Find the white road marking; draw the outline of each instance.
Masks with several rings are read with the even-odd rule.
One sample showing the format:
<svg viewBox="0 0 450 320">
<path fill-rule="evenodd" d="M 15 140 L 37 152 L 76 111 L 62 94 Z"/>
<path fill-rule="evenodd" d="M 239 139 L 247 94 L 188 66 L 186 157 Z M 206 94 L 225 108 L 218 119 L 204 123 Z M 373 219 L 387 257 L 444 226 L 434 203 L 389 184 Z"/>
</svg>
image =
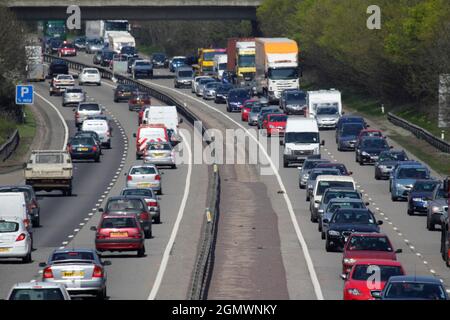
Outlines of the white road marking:
<svg viewBox="0 0 450 320">
<path fill-rule="evenodd" d="M 305 258 L 310 276 L 314 289 L 316 297 L 319 301 L 324 299 L 322 291 L 307 244 L 305 240 L 297 219 L 291 202 L 287 192 L 284 192 L 283 194 L 290 216 L 293 225 L 298 239 L 300 243 L 302 250 L 301 250 Z M 177 90 L 167 87 L 148 81 L 142 81 L 174 92 L 178 94 L 183 95 L 200 103 L 212 110 L 219 113 L 233 123 L 248 133 L 251 138 L 258 144 L 264 155 L 267 159 L 276 177 L 281 190 L 287 190 L 285 187 L 280 175 L 272 160 L 262 145 L 245 127 L 223 112 L 213 107 L 202 101 Z M 335 158 L 334 161 L 338 162 Z"/>
<path fill-rule="evenodd" d="M 158 292 L 167 267 L 171 251 L 173 247 L 185 209 L 190 190 L 191 179 L 192 169 L 192 161 L 193 163 L 191 147 L 188 141 L 184 135 L 180 132 L 181 137 L 187 146 L 188 156 L 189 161 L 183 197 L 180 206 L 175 223 L 173 228 L 168 242 L 165 249 L 160 266 L 150 293 L 147 300 L 154 300 Z"/>
</svg>

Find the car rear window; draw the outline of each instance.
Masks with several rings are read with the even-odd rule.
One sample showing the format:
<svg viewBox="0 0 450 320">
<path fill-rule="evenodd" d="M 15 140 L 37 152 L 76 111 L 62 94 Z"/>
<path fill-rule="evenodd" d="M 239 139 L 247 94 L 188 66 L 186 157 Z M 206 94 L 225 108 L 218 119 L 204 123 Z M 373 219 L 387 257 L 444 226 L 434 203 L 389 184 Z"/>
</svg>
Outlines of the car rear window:
<svg viewBox="0 0 450 320">
<path fill-rule="evenodd" d="M 332 199 L 342 199 L 346 198 L 355 199 L 360 199 L 360 194 L 357 192 L 351 191 L 347 192 L 343 191 L 329 191 L 331 192 L 327 192 L 324 198 L 325 203 L 327 203 Z"/>
<path fill-rule="evenodd" d="M 373 265 L 366 264 L 368 265 L 356 265 L 352 277 L 353 280 L 365 281 L 369 279 L 369 277 L 373 276 L 375 272 L 379 272 L 380 277 L 380 281 L 384 282 L 388 281 L 390 277 L 404 275 L 404 274 L 400 266 Z"/>
<path fill-rule="evenodd" d="M 279 115 L 273 116 L 275 115 L 270 115 L 269 117 L 269 121 L 274 122 L 286 122 L 287 120 L 287 116 L 283 115 Z"/>
<path fill-rule="evenodd" d="M 317 191 L 317 195 L 322 195 L 326 189 L 331 188 L 349 188 L 354 189 L 354 185 L 353 182 L 349 181 L 319 181 L 318 189 Z"/>
<path fill-rule="evenodd" d="M 125 228 L 135 228 L 137 227 L 135 218 L 127 217 L 116 217 L 112 218 L 104 218 L 101 224 L 101 228 L 111 229 L 118 228 L 116 229 Z"/>
<path fill-rule="evenodd" d="M 35 160 L 36 163 L 49 164 L 58 164 L 63 163 L 63 156 L 60 154 L 37 154 Z"/>
<path fill-rule="evenodd" d="M 148 150 L 157 151 L 157 150 L 166 151 L 171 150 L 171 146 L 168 144 L 149 144 L 148 146 Z"/>
<path fill-rule="evenodd" d="M 74 88 L 73 89 L 69 88 L 70 89 L 66 89 L 66 93 L 81 93 L 83 92 L 82 89 Z"/>
<path fill-rule="evenodd" d="M 36 288 L 32 289 L 15 289 L 13 290 L 9 299 L 12 300 L 64 300 L 64 296 L 59 288 Z"/>
<path fill-rule="evenodd" d="M 152 191 L 152 189 L 128 189 L 130 190 L 125 190 L 121 193 L 124 195 L 128 195 L 143 196 L 154 197 L 154 195 Z"/>
<path fill-rule="evenodd" d="M 312 171 L 309 176 L 309 180 L 315 181 L 319 175 L 340 175 L 340 174 L 339 170 L 331 169 L 329 170 L 324 170 L 316 171 Z"/>
<path fill-rule="evenodd" d="M 374 224 L 375 222 L 373 218 L 369 212 L 367 211 L 361 211 L 345 210 L 341 210 L 334 213 L 332 221 L 335 223 L 348 224 Z"/>
<path fill-rule="evenodd" d="M 340 203 L 335 203 L 331 204 L 328 210 L 326 210 L 332 213 L 333 213 L 338 209 L 342 208 L 349 209 L 361 209 L 365 207 L 362 202 L 338 202 Z"/>
<path fill-rule="evenodd" d="M 108 129 L 108 125 L 106 121 L 98 121 L 92 122 L 88 120 L 89 121 L 85 121 L 82 126 L 84 128 L 88 127 L 90 129 L 88 130 L 99 131 L 107 131 Z"/>
<path fill-rule="evenodd" d="M 366 250 L 369 251 L 385 251 L 392 252 L 393 250 L 391 246 L 387 237 L 359 236 L 352 236 L 347 246 L 347 250 L 354 251 Z"/>
<path fill-rule="evenodd" d="M 54 253 L 51 258 L 51 261 L 55 261 L 74 260 L 94 260 L 94 256 L 92 252 L 79 252 L 75 251 L 73 252 L 62 252 Z"/>
<path fill-rule="evenodd" d="M 74 138 L 71 142 L 72 145 L 91 145 L 95 144 L 95 142 L 92 138 L 86 137 L 82 137 L 84 138 Z"/>
<path fill-rule="evenodd" d="M 437 284 L 428 283 L 408 282 L 395 282 L 390 284 L 386 291 L 385 297 L 393 299 L 424 299 L 441 300 L 445 300 L 446 298 L 445 294 L 442 287 Z"/>
<path fill-rule="evenodd" d="M 401 168 L 398 173 L 397 178 L 402 179 L 426 179 L 427 177 L 427 170 L 424 168 Z"/>
<path fill-rule="evenodd" d="M 18 231 L 19 227 L 19 225 L 17 222 L 7 221 L 0 221 L 0 233 L 5 233 L 14 232 Z"/>
<path fill-rule="evenodd" d="M 112 200 L 108 201 L 107 206 L 107 211 L 117 211 L 136 210 L 143 210 L 144 208 L 143 204 L 140 200 L 136 199 L 115 199 L 117 200 Z"/>
<path fill-rule="evenodd" d="M 100 111 L 100 106 L 97 104 L 81 104 L 79 107 L 79 111 Z"/>
<path fill-rule="evenodd" d="M 90 74 L 99 74 L 99 71 L 95 69 L 88 69 L 84 71 L 85 73 Z"/>
<path fill-rule="evenodd" d="M 132 168 L 130 172 L 131 175 L 136 175 L 140 174 L 144 175 L 151 174 L 156 174 L 156 171 L 154 167 L 134 167 L 136 168 Z"/>
</svg>

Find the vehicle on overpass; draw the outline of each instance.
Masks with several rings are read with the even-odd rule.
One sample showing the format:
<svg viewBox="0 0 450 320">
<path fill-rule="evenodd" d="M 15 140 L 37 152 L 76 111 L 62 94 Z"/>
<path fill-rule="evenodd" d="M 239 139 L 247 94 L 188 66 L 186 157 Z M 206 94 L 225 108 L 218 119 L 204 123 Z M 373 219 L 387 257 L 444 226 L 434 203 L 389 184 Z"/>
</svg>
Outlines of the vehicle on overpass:
<svg viewBox="0 0 450 320">
<path fill-rule="evenodd" d="M 266 96 L 271 101 L 278 101 L 283 91 L 287 89 L 299 89 L 299 81 L 298 58 L 299 49 L 297 43 L 293 40 L 285 38 L 256 38 L 256 56 L 255 60 L 256 70 L 256 90 L 258 94 Z"/>
<path fill-rule="evenodd" d="M 66 40 L 67 36 L 66 31 L 66 22 L 63 20 L 50 20 L 44 22 L 44 28 L 43 26 L 44 36 L 47 37 L 54 38 L 58 38 L 62 40 Z"/>
</svg>

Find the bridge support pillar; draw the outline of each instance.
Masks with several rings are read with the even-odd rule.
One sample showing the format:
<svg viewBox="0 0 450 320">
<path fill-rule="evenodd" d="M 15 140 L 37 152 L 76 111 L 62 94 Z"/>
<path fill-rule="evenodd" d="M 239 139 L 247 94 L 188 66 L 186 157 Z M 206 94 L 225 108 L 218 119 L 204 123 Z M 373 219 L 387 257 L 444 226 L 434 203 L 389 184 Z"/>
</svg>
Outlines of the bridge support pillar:
<svg viewBox="0 0 450 320">
<path fill-rule="evenodd" d="M 253 37 L 261 37 L 262 35 L 262 33 L 260 29 L 259 22 L 256 20 L 251 20 L 252 34 Z"/>
</svg>

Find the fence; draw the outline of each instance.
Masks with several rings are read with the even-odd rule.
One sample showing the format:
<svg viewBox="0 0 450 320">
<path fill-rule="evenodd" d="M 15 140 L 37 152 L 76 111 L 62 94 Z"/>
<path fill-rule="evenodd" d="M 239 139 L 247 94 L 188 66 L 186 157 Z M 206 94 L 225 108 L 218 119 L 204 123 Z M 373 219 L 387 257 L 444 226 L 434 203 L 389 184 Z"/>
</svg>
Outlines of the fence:
<svg viewBox="0 0 450 320">
<path fill-rule="evenodd" d="M 0 161 L 4 162 L 8 159 L 17 147 L 20 141 L 20 138 L 18 129 L 17 128 L 4 144 L 0 146 Z"/>
<path fill-rule="evenodd" d="M 387 117 L 390 122 L 407 130 L 414 134 L 417 138 L 425 140 L 439 150 L 446 153 L 450 153 L 450 144 L 447 142 L 435 136 L 426 130 L 403 119 L 389 112 Z"/>
</svg>

